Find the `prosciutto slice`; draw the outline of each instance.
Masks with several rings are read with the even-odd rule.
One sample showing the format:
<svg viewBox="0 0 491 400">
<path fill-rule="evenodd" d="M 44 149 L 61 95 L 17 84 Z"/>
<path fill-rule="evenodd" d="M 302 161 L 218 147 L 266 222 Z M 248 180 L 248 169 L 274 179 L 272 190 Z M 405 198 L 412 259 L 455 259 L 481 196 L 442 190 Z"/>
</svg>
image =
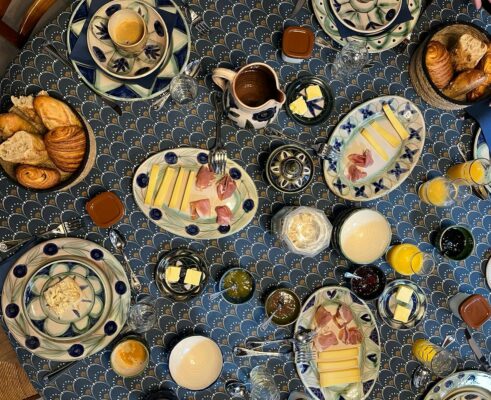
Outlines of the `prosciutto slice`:
<svg viewBox="0 0 491 400">
<path fill-rule="evenodd" d="M 361 333 L 358 328 L 354 327 L 347 328 L 346 326 L 340 330 L 339 334 L 339 338 L 344 344 L 355 345 L 361 343 L 362 339 L 363 338 Z"/>
<path fill-rule="evenodd" d="M 336 337 L 335 333 L 331 331 L 327 331 L 327 332 L 320 334 L 317 335 L 314 340 L 314 344 L 318 352 L 319 351 L 320 352 L 324 351 L 330 347 L 335 345 L 338 344 L 338 340 Z"/>
<path fill-rule="evenodd" d="M 218 225 L 224 226 L 229 225 L 231 224 L 232 216 L 233 216 L 232 212 L 229 208 L 228 206 L 217 206 L 215 209 L 217 215 L 217 219 L 216 221 Z"/>
<path fill-rule="evenodd" d="M 236 189 L 236 184 L 234 180 L 230 177 L 231 176 L 227 174 L 218 182 L 217 187 L 217 193 L 218 197 L 220 200 L 224 200 L 232 196 Z"/>
<path fill-rule="evenodd" d="M 204 189 L 210 186 L 215 177 L 215 175 L 208 165 L 203 165 L 199 170 L 196 176 L 196 187 L 199 189 Z"/>
<path fill-rule="evenodd" d="M 373 158 L 369 149 L 365 149 L 362 154 L 357 154 L 355 153 L 348 155 L 348 159 L 356 166 L 365 168 L 373 164 Z"/>
<path fill-rule="evenodd" d="M 354 182 L 367 176 L 367 173 L 358 168 L 356 164 L 350 164 L 347 171 L 347 177 L 350 181 Z"/>
<path fill-rule="evenodd" d="M 327 325 L 332 319 L 333 318 L 331 313 L 324 308 L 323 306 L 319 306 L 316 311 L 315 316 L 315 320 L 318 328 L 321 328 Z"/>
<path fill-rule="evenodd" d="M 191 218 L 194 220 L 200 218 L 206 217 L 210 215 L 211 207 L 210 200 L 208 199 L 203 199 L 195 201 L 194 201 L 190 203 L 191 213 Z"/>
</svg>

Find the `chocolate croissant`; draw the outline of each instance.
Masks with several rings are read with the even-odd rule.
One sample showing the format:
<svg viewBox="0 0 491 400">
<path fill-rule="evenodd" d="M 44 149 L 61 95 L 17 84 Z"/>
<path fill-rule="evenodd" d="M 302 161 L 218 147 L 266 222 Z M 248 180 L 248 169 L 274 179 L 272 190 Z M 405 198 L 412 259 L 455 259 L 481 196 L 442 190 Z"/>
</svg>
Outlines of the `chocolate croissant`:
<svg viewBox="0 0 491 400">
<path fill-rule="evenodd" d="M 86 150 L 86 136 L 84 130 L 78 126 L 67 126 L 57 128 L 50 131 L 44 136 L 44 142 L 49 156 L 56 166 L 61 170 L 67 172 L 75 172 L 80 165 L 84 157 Z"/>
<path fill-rule="evenodd" d="M 57 170 L 49 168 L 26 165 L 21 165 L 16 168 L 16 177 L 19 183 L 26 187 L 34 189 L 48 189 L 53 187 L 59 184 L 61 180 L 60 174 Z"/>
<path fill-rule="evenodd" d="M 437 41 L 431 41 L 427 44 L 425 62 L 431 80 L 437 88 L 442 89 L 447 86 L 453 77 L 454 71 L 449 51 L 447 49 L 443 44 Z"/>
</svg>

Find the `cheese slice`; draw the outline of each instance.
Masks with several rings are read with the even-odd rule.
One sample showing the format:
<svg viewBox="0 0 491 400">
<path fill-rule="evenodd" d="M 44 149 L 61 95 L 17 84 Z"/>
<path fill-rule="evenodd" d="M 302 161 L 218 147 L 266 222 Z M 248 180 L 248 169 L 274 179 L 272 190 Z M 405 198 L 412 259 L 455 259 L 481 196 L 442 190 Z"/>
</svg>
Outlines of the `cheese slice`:
<svg viewBox="0 0 491 400">
<path fill-rule="evenodd" d="M 321 387 L 326 387 L 340 385 L 345 385 L 350 383 L 361 382 L 361 374 L 359 368 L 352 368 L 354 369 L 340 370 L 342 371 L 319 372 L 320 384 Z"/>
<path fill-rule="evenodd" d="M 149 181 L 144 201 L 144 204 L 149 205 L 151 205 L 153 201 L 154 195 L 155 189 L 156 191 L 157 182 L 160 172 L 160 165 L 156 164 L 154 164 L 151 169 Z"/>
<path fill-rule="evenodd" d="M 188 214 L 190 214 L 190 198 L 191 192 L 195 184 L 197 172 L 192 170 L 189 174 L 186 186 L 184 192 L 180 209 L 181 212 Z"/>
<path fill-rule="evenodd" d="M 377 142 L 370 134 L 366 129 L 361 129 L 361 134 L 373 148 L 384 161 L 388 161 L 389 158 L 386 152 Z"/>
<path fill-rule="evenodd" d="M 306 90 L 307 101 L 311 101 L 323 98 L 322 92 L 319 86 L 320 85 L 311 85 L 307 87 Z"/>
<path fill-rule="evenodd" d="M 324 372 L 344 370 L 349 369 L 357 368 L 359 367 L 359 363 L 358 358 L 354 358 L 350 359 L 333 362 L 319 362 L 317 365 L 319 373 L 320 372 Z"/>
<path fill-rule="evenodd" d="M 296 100 L 291 103 L 290 103 L 289 107 L 292 113 L 296 114 L 301 115 L 305 114 L 308 110 L 307 104 L 302 96 L 301 96 L 296 99 Z"/>
<path fill-rule="evenodd" d="M 395 309 L 394 316 L 394 320 L 404 323 L 408 322 L 411 311 L 411 309 L 399 304 L 397 304 Z"/>
<path fill-rule="evenodd" d="M 157 195 L 153 204 L 155 207 L 160 208 L 164 206 L 168 206 L 173 190 L 174 185 L 177 174 L 177 169 L 172 167 L 167 167 L 164 173 L 164 175 L 158 191 Z"/>
<path fill-rule="evenodd" d="M 384 112 L 389 120 L 391 124 L 397 132 L 399 136 L 400 136 L 402 140 L 406 140 L 409 136 L 409 135 L 407 131 L 400 122 L 388 104 L 384 104 L 383 107 Z"/>
<path fill-rule="evenodd" d="M 169 208 L 180 210 L 183 198 L 189 172 L 186 168 L 180 168 L 179 173 L 177 177 L 169 204 Z"/>
<path fill-rule="evenodd" d="M 185 284 L 189 284 L 194 286 L 198 286 L 200 284 L 202 276 L 202 272 L 197 270 L 191 269 L 187 269 L 184 281 Z"/>
<path fill-rule="evenodd" d="M 331 350 L 327 351 L 319 352 L 317 361 L 318 363 L 325 362 L 329 362 L 340 361 L 355 358 L 357 358 L 359 353 L 359 349 L 358 345 L 353 347 L 340 349 L 338 350 Z"/>
<path fill-rule="evenodd" d="M 170 283 L 176 283 L 179 281 L 181 268 L 177 266 L 168 266 L 165 271 L 165 276 L 166 280 Z"/>
<path fill-rule="evenodd" d="M 399 287 L 396 295 L 396 299 L 397 301 L 402 303 L 407 304 L 410 302 L 412 294 L 415 292 L 409 287 L 403 285 Z"/>
<path fill-rule="evenodd" d="M 400 144 L 400 140 L 395 137 L 382 127 L 377 121 L 373 121 L 370 126 L 379 134 L 381 135 L 383 139 L 387 141 L 393 148 L 397 148 Z"/>
</svg>

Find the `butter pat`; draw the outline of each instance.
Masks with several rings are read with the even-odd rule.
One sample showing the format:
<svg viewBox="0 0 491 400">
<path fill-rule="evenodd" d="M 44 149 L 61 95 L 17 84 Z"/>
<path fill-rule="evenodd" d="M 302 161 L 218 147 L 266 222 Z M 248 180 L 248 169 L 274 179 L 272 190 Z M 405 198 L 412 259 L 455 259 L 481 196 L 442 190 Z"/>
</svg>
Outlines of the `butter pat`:
<svg viewBox="0 0 491 400">
<path fill-rule="evenodd" d="M 335 350 L 331 350 L 318 353 L 318 363 L 327 362 L 333 362 L 351 359 L 358 358 L 359 351 L 359 347 L 358 346 L 354 347 Z"/>
<path fill-rule="evenodd" d="M 366 129 L 362 129 L 361 134 L 373 148 L 378 155 L 385 161 L 388 161 L 389 157 L 385 151 L 370 134 Z"/>
<path fill-rule="evenodd" d="M 408 322 L 411 310 L 408 308 L 402 305 L 397 304 L 395 309 L 394 316 L 394 320 L 404 323 Z"/>
<path fill-rule="evenodd" d="M 200 284 L 202 276 L 202 272 L 197 270 L 191 269 L 187 269 L 184 281 L 185 284 L 189 284 L 194 286 L 198 286 Z"/>
<path fill-rule="evenodd" d="M 168 167 L 166 169 L 156 197 L 154 203 L 154 207 L 160 208 L 164 206 L 168 206 L 170 200 L 175 179 L 177 174 L 177 168 Z"/>
<path fill-rule="evenodd" d="M 398 289 L 396 296 L 396 300 L 401 303 L 408 304 L 414 291 L 410 288 L 406 286 L 400 286 Z"/>
<path fill-rule="evenodd" d="M 156 187 L 158 178 L 160 173 L 160 165 L 156 164 L 152 166 L 150 173 L 149 182 L 146 193 L 144 201 L 144 204 L 149 205 L 151 205 L 153 201 L 155 190 L 156 192 Z"/>
<path fill-rule="evenodd" d="M 389 120 L 391 124 L 397 132 L 399 136 L 400 136 L 402 140 L 406 140 L 409 136 L 409 135 L 407 131 L 400 122 L 388 104 L 384 104 L 383 107 L 384 112 Z"/>
<path fill-rule="evenodd" d="M 311 101 L 316 100 L 323 98 L 322 92 L 319 86 L 317 85 L 311 85 L 306 88 L 307 101 Z"/>
<path fill-rule="evenodd" d="M 387 141 L 393 148 L 397 148 L 400 144 L 400 141 L 395 137 L 384 129 L 377 121 L 371 122 L 371 126 L 377 133 L 381 135 L 383 139 Z"/>
<path fill-rule="evenodd" d="M 184 193 L 185 187 L 187 183 L 187 179 L 189 174 L 189 171 L 183 168 L 180 168 L 179 173 L 176 179 L 176 181 L 170 202 L 169 203 L 169 208 L 180 210 Z"/>
<path fill-rule="evenodd" d="M 176 283 L 179 281 L 181 268 L 177 266 L 168 266 L 165 272 L 165 276 L 166 280 L 170 283 Z"/>
<path fill-rule="evenodd" d="M 306 103 L 303 97 L 300 96 L 294 101 L 289 105 L 290 111 L 295 114 L 301 115 L 305 114 L 308 110 L 307 104 Z"/>
<path fill-rule="evenodd" d="M 324 372 L 344 370 L 349 369 L 358 368 L 359 366 L 358 358 L 353 358 L 351 359 L 338 361 L 336 362 L 319 362 L 317 365 L 319 373 L 320 372 Z"/>
<path fill-rule="evenodd" d="M 189 174 L 187 182 L 181 204 L 180 211 L 187 214 L 190 214 L 190 197 L 192 188 L 194 187 L 197 173 L 196 171 L 191 171 Z"/>
<path fill-rule="evenodd" d="M 339 385 L 343 385 L 362 381 L 361 380 L 361 376 L 359 368 L 355 368 L 346 370 L 339 371 L 321 372 L 319 373 L 320 383 L 320 387 L 326 387 Z"/>
</svg>

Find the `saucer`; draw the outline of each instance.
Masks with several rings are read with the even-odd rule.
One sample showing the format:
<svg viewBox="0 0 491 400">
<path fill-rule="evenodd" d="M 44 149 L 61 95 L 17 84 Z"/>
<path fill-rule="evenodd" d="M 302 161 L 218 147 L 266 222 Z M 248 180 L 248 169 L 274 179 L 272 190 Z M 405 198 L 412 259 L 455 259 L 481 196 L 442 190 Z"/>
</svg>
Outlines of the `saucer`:
<svg viewBox="0 0 491 400">
<path fill-rule="evenodd" d="M 131 2 L 116 0 L 108 3 L 99 9 L 91 19 L 87 33 L 87 42 L 89 51 L 96 64 L 106 73 L 120 79 L 137 79 L 149 75 L 163 64 L 169 51 L 169 37 L 165 23 L 163 19 L 156 9 L 149 5 L 141 2 Z M 148 37 L 143 51 L 135 56 L 124 55 L 114 44 L 110 38 L 108 31 L 108 23 L 110 16 L 121 9 L 132 9 L 139 13 L 147 25 Z"/>
</svg>

